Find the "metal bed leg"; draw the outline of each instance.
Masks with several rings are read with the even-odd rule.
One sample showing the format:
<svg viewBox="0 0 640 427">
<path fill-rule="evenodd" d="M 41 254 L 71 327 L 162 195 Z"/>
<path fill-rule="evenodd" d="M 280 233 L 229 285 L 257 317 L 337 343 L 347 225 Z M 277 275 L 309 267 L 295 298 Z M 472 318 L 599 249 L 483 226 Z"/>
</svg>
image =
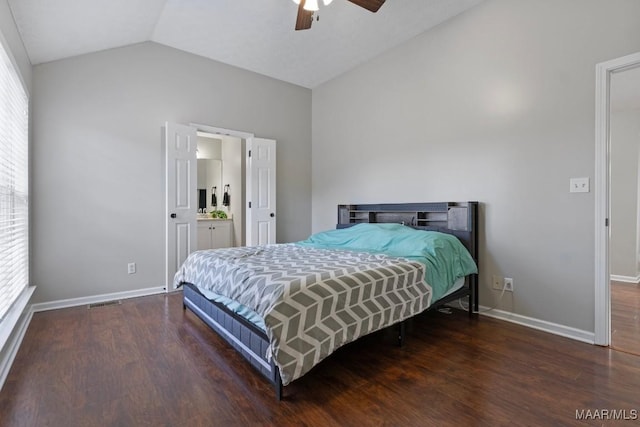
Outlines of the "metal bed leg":
<svg viewBox="0 0 640 427">
<path fill-rule="evenodd" d="M 399 325 L 399 329 L 398 344 L 401 348 L 403 346 L 404 342 L 404 336 L 406 332 L 406 321 L 402 321 Z"/>
<path fill-rule="evenodd" d="M 478 281 L 478 277 L 476 274 L 475 278 L 473 286 L 474 286 L 474 311 L 477 312 L 479 311 L 479 300 Z"/>
<path fill-rule="evenodd" d="M 282 400 L 283 392 L 283 386 L 281 377 L 278 368 L 274 366 L 274 368 L 276 371 L 275 379 L 274 383 L 277 401 L 281 401 Z"/>
<path fill-rule="evenodd" d="M 470 317 L 471 317 L 478 312 L 479 305 L 478 290 L 478 279 L 476 274 L 470 278 L 471 281 L 469 286 L 470 290 L 469 295 L 469 301 L 468 312 Z"/>
</svg>

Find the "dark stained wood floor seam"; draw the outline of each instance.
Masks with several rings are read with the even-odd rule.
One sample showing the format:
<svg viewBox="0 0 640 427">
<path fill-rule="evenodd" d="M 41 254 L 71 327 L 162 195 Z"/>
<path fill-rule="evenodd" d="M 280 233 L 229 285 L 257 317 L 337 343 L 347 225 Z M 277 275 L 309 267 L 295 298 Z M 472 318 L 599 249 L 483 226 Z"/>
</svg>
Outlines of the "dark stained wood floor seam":
<svg viewBox="0 0 640 427">
<path fill-rule="evenodd" d="M 605 409 L 640 410 L 640 357 L 575 341 L 487 317 L 471 319 L 462 310 L 447 314 L 436 311 L 419 316 L 408 324 L 406 345 L 397 348 L 395 329 L 377 332 L 339 350 L 305 376 L 284 388 L 285 401 L 276 402 L 271 386 L 229 346 L 189 311 L 183 312 L 180 293 L 128 299 L 120 305 L 91 309 L 80 307 L 35 313 L 0 396 L 0 426 L 241 426 L 252 425 L 303 426 L 488 426 L 617 425 L 600 419 L 576 420 L 576 411 Z M 635 425 L 637 421 L 628 422 L 619 425 Z"/>
</svg>

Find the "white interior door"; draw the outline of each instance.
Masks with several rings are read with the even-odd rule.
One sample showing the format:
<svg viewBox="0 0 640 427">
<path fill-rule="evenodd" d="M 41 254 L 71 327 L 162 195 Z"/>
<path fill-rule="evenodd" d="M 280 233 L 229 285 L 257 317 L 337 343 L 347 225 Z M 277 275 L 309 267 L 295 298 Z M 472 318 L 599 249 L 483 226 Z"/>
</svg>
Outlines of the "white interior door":
<svg viewBox="0 0 640 427">
<path fill-rule="evenodd" d="M 276 141 L 267 139 L 253 137 L 246 140 L 247 158 L 247 203 L 246 226 L 246 246 L 252 246 L 276 243 Z"/>
<path fill-rule="evenodd" d="M 174 289 L 173 280 L 176 271 L 196 245 L 197 221 L 197 162 L 196 158 L 197 140 L 196 130 L 194 127 L 166 122 L 165 127 L 165 160 L 166 180 L 165 184 L 166 194 L 166 287 L 167 291 Z"/>
</svg>

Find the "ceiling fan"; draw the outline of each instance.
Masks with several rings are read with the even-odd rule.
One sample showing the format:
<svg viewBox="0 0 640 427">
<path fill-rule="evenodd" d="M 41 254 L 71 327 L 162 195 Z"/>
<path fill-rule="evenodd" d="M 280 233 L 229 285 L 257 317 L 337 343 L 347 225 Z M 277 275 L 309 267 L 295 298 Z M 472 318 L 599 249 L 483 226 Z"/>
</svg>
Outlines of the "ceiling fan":
<svg viewBox="0 0 640 427">
<path fill-rule="evenodd" d="M 298 12 L 296 22 L 295 30 L 303 30 L 310 29 L 313 21 L 313 15 L 318 9 L 317 0 L 292 0 L 298 4 Z M 347 0 L 350 2 L 374 13 L 378 11 L 385 1 L 386 0 Z M 325 5 L 328 5 L 333 0 L 323 0 Z"/>
</svg>

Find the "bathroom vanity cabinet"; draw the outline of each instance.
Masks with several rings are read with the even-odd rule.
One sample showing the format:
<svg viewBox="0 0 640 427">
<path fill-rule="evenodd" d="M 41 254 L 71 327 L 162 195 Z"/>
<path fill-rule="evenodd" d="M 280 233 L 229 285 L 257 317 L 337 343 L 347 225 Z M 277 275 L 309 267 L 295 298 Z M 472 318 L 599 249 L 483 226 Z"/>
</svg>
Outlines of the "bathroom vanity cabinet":
<svg viewBox="0 0 640 427">
<path fill-rule="evenodd" d="M 198 250 L 209 249 L 213 249 L 231 247 L 233 242 L 232 235 L 232 220 L 216 219 L 198 219 L 197 228 L 197 238 L 198 242 L 197 246 Z"/>
</svg>

